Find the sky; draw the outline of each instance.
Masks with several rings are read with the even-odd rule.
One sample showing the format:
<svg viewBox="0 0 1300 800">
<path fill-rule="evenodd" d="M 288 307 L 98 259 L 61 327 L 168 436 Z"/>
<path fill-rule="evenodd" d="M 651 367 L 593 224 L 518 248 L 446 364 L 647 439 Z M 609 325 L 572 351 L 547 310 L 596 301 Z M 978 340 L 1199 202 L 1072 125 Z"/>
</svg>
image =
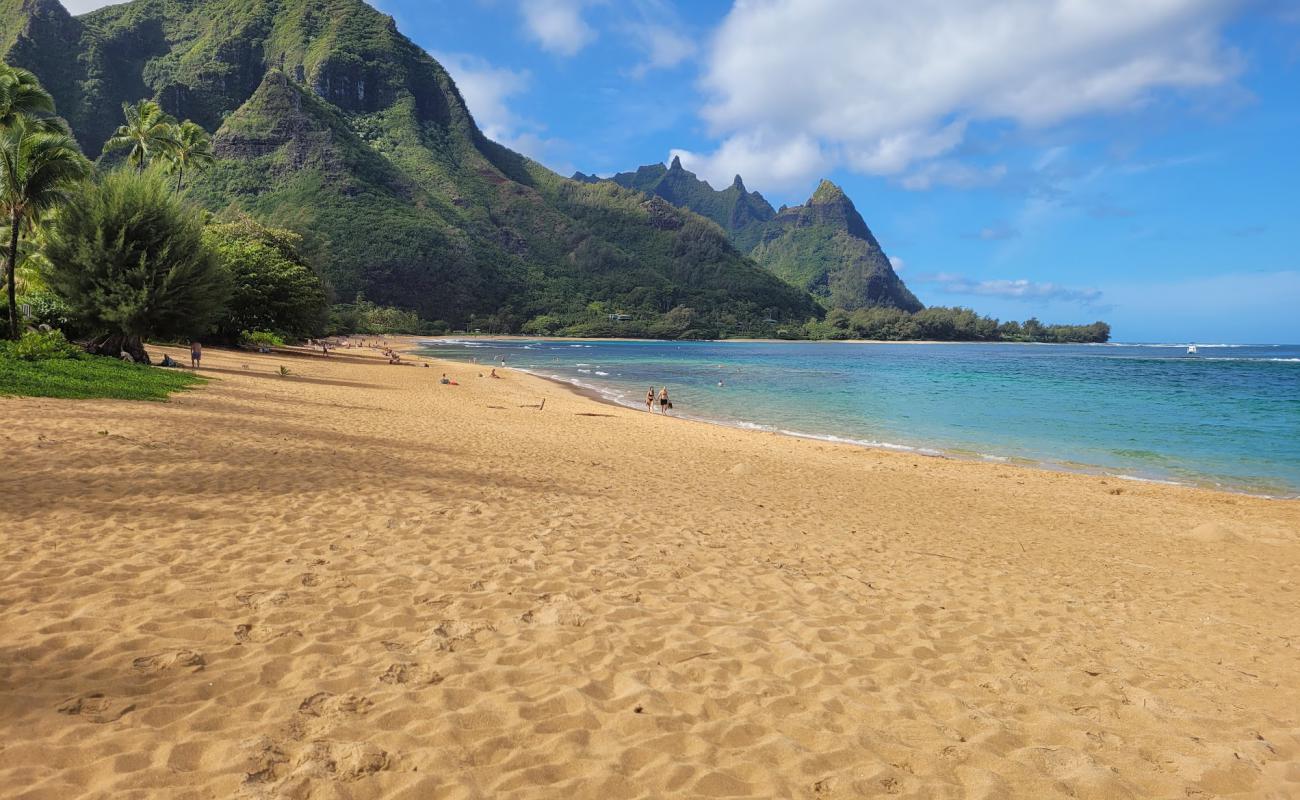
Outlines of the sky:
<svg viewBox="0 0 1300 800">
<path fill-rule="evenodd" d="M 578 170 L 603 176 L 680 156 L 684 166 L 723 189 L 736 174 L 775 205 L 803 203 L 824 176 L 844 187 L 911 289 L 928 305 L 963 305 L 1003 319 L 1111 323 L 1116 341 L 1300 342 L 1300 2 L 1276 0 L 734 0 L 370 0 L 450 71 L 486 134 L 566 175 Z M 104 2 L 63 0 L 75 14 Z"/>
</svg>

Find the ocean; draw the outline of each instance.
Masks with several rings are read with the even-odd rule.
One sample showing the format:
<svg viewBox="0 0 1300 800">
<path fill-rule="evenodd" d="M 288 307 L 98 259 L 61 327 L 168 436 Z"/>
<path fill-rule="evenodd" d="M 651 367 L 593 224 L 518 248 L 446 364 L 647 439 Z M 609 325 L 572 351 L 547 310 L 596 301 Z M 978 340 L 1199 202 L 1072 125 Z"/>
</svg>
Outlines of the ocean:
<svg viewBox="0 0 1300 800">
<path fill-rule="evenodd" d="M 1012 344 L 884 344 L 781 342 L 548 341 L 475 339 L 427 341 L 421 352 L 437 357 L 499 367 L 503 357 L 507 366 L 593 390 L 612 402 L 643 409 L 647 388 L 667 385 L 678 416 L 799 436 L 935 455 L 1021 463 L 1142 480 L 1181 483 L 1280 497 L 1300 497 L 1300 345 L 1200 344 L 1198 355 L 1188 356 L 1185 345 L 1153 344 L 1058 345 Z"/>
</svg>

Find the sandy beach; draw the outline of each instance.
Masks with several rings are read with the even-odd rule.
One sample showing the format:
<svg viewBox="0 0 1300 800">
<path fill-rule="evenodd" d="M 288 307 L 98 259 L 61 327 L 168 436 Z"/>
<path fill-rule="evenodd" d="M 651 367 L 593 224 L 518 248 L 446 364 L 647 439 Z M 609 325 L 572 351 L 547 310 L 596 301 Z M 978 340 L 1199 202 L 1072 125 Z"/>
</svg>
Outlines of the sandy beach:
<svg viewBox="0 0 1300 800">
<path fill-rule="evenodd" d="M 5 424 L 0 532 L 0 796 L 16 798 L 594 798 L 710 797 L 1123 798 L 1300 797 L 1300 504 L 1203 490 L 876 451 L 677 420 L 597 403 L 541 379 L 504 369 L 495 381 L 468 364 L 392 367 L 372 351 L 265 356 L 211 349 L 203 360 L 212 382 L 163 404 L 0 398 Z M 438 385 L 445 370 L 461 385 Z"/>
</svg>

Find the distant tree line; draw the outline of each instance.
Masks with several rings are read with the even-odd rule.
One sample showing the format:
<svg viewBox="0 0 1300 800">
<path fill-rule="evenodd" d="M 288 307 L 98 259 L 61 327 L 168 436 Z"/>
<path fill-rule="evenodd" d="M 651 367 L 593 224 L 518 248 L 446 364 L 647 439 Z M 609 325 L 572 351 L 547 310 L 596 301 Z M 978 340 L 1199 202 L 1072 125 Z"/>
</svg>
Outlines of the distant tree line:
<svg viewBox="0 0 1300 800">
<path fill-rule="evenodd" d="M 803 326 L 802 336 L 811 339 L 866 339 L 896 341 L 912 340 L 1071 343 L 1101 343 L 1110 340 L 1110 326 L 1100 321 L 1085 325 L 1045 325 L 1034 317 L 1023 322 L 1011 321 L 1002 322 L 995 318 L 979 315 L 969 308 L 933 306 L 911 313 L 891 308 L 863 308 L 851 312 L 833 308 L 822 321 L 810 321 Z"/>
</svg>

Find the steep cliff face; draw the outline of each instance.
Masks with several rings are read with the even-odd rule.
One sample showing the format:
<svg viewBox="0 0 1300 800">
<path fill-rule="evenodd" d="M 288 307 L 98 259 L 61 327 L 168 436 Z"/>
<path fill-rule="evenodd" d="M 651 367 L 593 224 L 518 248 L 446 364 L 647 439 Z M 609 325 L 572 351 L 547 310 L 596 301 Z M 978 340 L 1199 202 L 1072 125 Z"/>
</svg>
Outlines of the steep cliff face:
<svg viewBox="0 0 1300 800">
<path fill-rule="evenodd" d="M 647 204 L 643 196 L 606 183 L 588 185 L 569 181 L 482 136 L 449 74 L 423 50 L 401 35 L 393 20 L 362 0 L 135 0 L 72 18 L 56 0 L 0 0 L 0 41 L 6 61 L 31 68 L 51 90 L 86 152 L 93 157 L 121 120 L 121 103 L 152 97 L 177 118 L 190 118 L 212 130 L 219 163 L 193 182 L 190 195 L 219 212 L 233 207 L 304 233 L 306 247 L 344 300 L 362 291 L 371 299 L 415 308 L 427 317 L 461 322 L 470 314 L 496 313 L 521 322 L 537 314 L 585 308 L 594 299 L 656 314 L 683 303 L 707 313 L 758 316 L 771 307 L 783 318 L 803 319 L 817 310 L 809 295 L 786 286 L 735 251 L 722 234 L 677 208 Z"/>
<path fill-rule="evenodd" d="M 781 210 L 763 229 L 760 239 L 751 252 L 754 259 L 786 281 L 811 292 L 831 308 L 853 309 L 870 306 L 896 307 L 911 312 L 924 307 L 898 277 L 882 248 L 849 198 L 839 187 L 827 180 L 823 180 L 806 204 Z"/>
</svg>

